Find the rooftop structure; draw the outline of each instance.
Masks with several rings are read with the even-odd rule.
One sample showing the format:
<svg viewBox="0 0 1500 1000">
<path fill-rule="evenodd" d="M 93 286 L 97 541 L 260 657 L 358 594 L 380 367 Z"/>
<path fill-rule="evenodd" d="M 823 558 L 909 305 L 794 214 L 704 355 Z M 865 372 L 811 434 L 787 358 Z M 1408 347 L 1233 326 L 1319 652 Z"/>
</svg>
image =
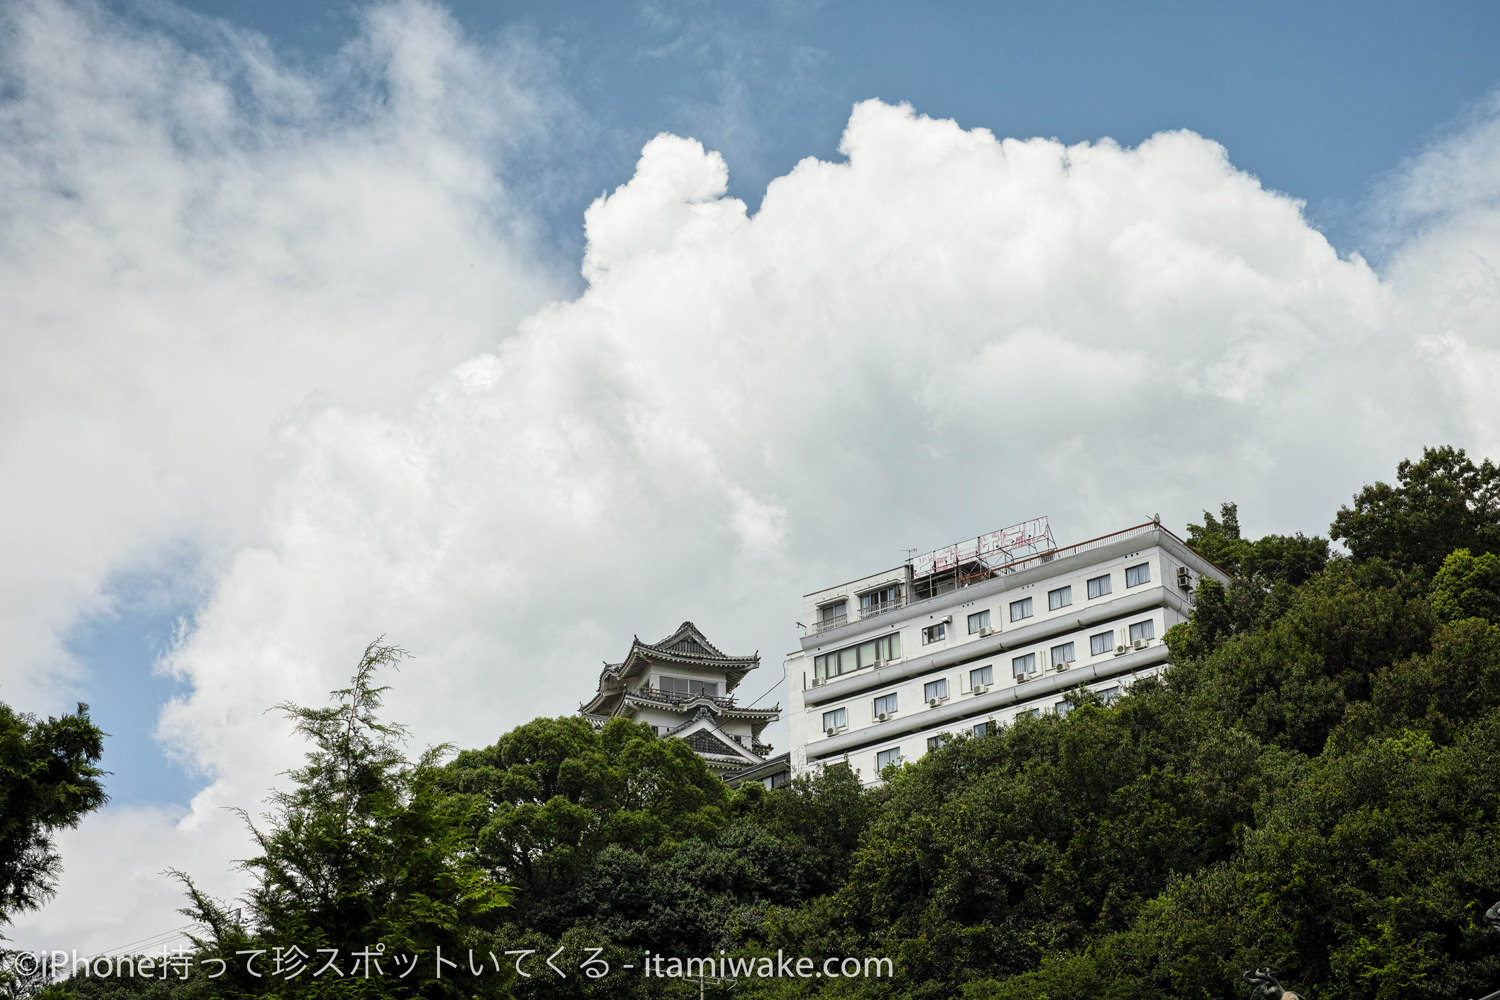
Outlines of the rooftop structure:
<svg viewBox="0 0 1500 1000">
<path fill-rule="evenodd" d="M 616 715 L 650 725 L 660 735 L 683 739 L 721 778 L 761 763 L 772 748 L 760 742 L 760 733 L 778 717 L 779 706 L 767 709 L 739 708 L 732 692 L 749 672 L 759 667 L 759 655 L 732 656 L 719 651 L 690 620 L 660 642 L 646 643 L 635 637 L 627 655 L 620 663 L 604 665 L 596 695 L 580 707 L 580 714 L 598 727 Z"/>
<path fill-rule="evenodd" d="M 1065 548 L 1057 547 L 1044 517 L 918 556 L 891 569 L 805 595 L 805 636 L 788 661 L 790 764 L 794 776 L 834 763 L 849 763 L 866 783 L 874 783 L 887 766 L 916 758 L 962 732 L 981 735 L 1024 714 L 1068 711 L 1067 691 L 1084 687 L 1111 701 L 1137 679 L 1161 673 L 1169 659 L 1161 638 L 1167 629 L 1189 617 L 1196 582 L 1206 575 L 1227 583 L 1228 577 L 1155 520 Z"/>
</svg>

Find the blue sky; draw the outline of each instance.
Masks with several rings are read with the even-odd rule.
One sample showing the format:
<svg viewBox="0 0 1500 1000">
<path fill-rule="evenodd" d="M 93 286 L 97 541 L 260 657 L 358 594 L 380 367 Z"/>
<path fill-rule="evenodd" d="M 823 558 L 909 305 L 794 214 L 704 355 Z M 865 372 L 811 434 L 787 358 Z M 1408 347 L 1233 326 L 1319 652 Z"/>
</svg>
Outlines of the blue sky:
<svg viewBox="0 0 1500 1000">
<path fill-rule="evenodd" d="M 1496 4 L 1086 3 L 289 3 L 25 0 L 0 32 L 0 143 L 17 155 L 0 166 L 0 308 L 13 317 L 0 384 L 0 473 L 18 486 L 0 508 L 0 619 L 15 638 L 0 697 L 42 711 L 85 700 L 108 732 L 111 808 L 64 845 L 78 880 L 30 933 L 77 925 L 105 945 L 132 921 L 172 927 L 173 887 L 140 888 L 164 866 L 239 856 L 220 806 L 254 806 L 298 752 L 268 705 L 322 697 L 367 639 L 383 631 L 416 654 L 392 701 L 422 742 L 485 742 L 525 718 L 569 711 L 588 695 L 599 663 L 692 617 L 720 646 L 764 656 L 751 698 L 778 676 L 802 592 L 1043 512 L 1063 543 L 1160 514 L 1173 526 L 1233 498 L 1250 530 L 1324 532 L 1337 504 L 1425 444 L 1449 440 L 1493 456 L 1500 438 L 1490 374 L 1499 372 L 1500 123 Z M 93 898 L 122 900 L 114 917 L 90 911 Z"/>
<path fill-rule="evenodd" d="M 587 162 L 549 171 L 549 222 L 563 251 L 579 252 L 581 211 L 598 192 L 622 182 L 645 141 L 661 130 L 689 133 L 726 156 L 732 193 L 755 205 L 767 182 L 806 156 L 832 156 L 852 103 L 871 97 L 912 104 L 923 113 L 1017 137 L 1057 137 L 1068 143 L 1110 137 L 1130 146 L 1159 131 L 1188 128 L 1224 144 L 1238 167 L 1308 203 L 1310 216 L 1340 249 L 1377 253 L 1379 240 L 1359 214 L 1373 183 L 1471 111 L 1500 81 L 1492 40 L 1500 36 L 1500 8 L 1481 0 L 1436 4 L 1377 2 L 1227 4 L 1194 2 L 844 3 L 828 0 L 733 4 L 669 1 L 656 4 L 455 2 L 446 6 L 475 39 L 522 31 L 553 55 L 562 84 L 587 118 Z M 349 4 L 197 0 L 186 7 L 266 34 L 282 54 L 315 62 L 346 43 L 354 33 L 359 7 Z"/>
</svg>

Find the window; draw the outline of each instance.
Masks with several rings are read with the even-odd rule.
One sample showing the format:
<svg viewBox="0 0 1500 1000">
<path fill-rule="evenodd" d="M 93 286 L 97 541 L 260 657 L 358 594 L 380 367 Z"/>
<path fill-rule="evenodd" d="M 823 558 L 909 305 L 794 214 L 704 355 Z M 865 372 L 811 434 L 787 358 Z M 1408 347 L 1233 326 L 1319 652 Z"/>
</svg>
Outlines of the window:
<svg viewBox="0 0 1500 1000">
<path fill-rule="evenodd" d="M 1041 713 L 1040 708 L 1033 708 L 1019 712 L 1017 718 L 1025 717 L 1034 718 L 1039 718 Z"/>
<path fill-rule="evenodd" d="M 820 627 L 832 627 L 843 623 L 847 616 L 847 600 L 839 600 L 832 603 L 820 606 L 818 610 Z"/>
<path fill-rule="evenodd" d="M 877 770 L 883 772 L 887 767 L 901 763 L 901 752 L 899 747 L 878 752 L 876 760 Z"/>
<path fill-rule="evenodd" d="M 1087 583 L 1088 598 L 1093 599 L 1110 594 L 1112 590 L 1110 576 L 1108 574 L 1089 579 Z"/>
<path fill-rule="evenodd" d="M 949 738 L 947 734 L 941 734 L 927 738 L 926 745 L 929 752 L 940 749 L 947 744 Z"/>
<path fill-rule="evenodd" d="M 875 698 L 873 704 L 873 710 L 877 718 L 882 714 L 894 714 L 897 710 L 897 695 L 895 692 Z"/>
<path fill-rule="evenodd" d="M 1090 636 L 1091 655 L 1102 655 L 1111 652 L 1114 642 L 1114 631 L 1106 631 Z"/>
<path fill-rule="evenodd" d="M 1014 677 L 1019 678 L 1031 673 L 1036 669 L 1036 653 L 1029 653 L 1021 656 L 1014 657 L 1012 661 Z"/>
<path fill-rule="evenodd" d="M 1104 704 L 1109 705 L 1116 701 L 1120 696 L 1120 688 L 1117 686 L 1113 686 L 1100 690 L 1098 693 Z"/>
<path fill-rule="evenodd" d="M 935 699 L 946 699 L 948 696 L 948 680 L 946 678 L 924 683 L 923 696 L 926 701 L 930 702 Z"/>
<path fill-rule="evenodd" d="M 822 713 L 822 718 L 824 731 L 831 729 L 841 729 L 847 726 L 847 708 L 839 708 Z"/>
<path fill-rule="evenodd" d="M 1068 714 L 1072 710 L 1072 706 L 1067 700 L 1057 701 L 1055 708 L 1055 713 L 1060 716 Z"/>
<path fill-rule="evenodd" d="M 922 629 L 922 635 L 923 645 L 941 641 L 946 638 L 946 623 L 940 622 Z"/>
<path fill-rule="evenodd" d="M 790 780 L 790 774 L 783 771 L 772 775 L 762 780 L 764 785 L 768 789 L 773 789 L 782 787 L 788 784 Z"/>
<path fill-rule="evenodd" d="M 971 635 L 981 631 L 990 627 L 991 622 L 990 611 L 988 609 L 968 615 L 968 631 Z"/>
<path fill-rule="evenodd" d="M 1049 610 L 1054 611 L 1072 605 L 1071 586 L 1065 586 L 1048 592 L 1048 600 Z"/>
<path fill-rule="evenodd" d="M 871 640 L 815 657 L 815 677 L 820 681 L 852 672 L 856 670 L 880 665 L 901 657 L 899 633 L 893 633 L 878 639 Z"/>
<path fill-rule="evenodd" d="M 1127 588 L 1133 587 L 1150 582 L 1150 563 L 1143 563 L 1135 566 L 1127 567 L 1125 572 Z"/>
<path fill-rule="evenodd" d="M 683 678 L 664 676 L 657 676 L 657 685 L 661 691 L 683 695 L 716 697 L 718 693 L 718 683 Z"/>
<path fill-rule="evenodd" d="M 1129 636 L 1132 643 L 1138 640 L 1148 640 L 1154 638 L 1154 621 L 1150 620 L 1140 622 L 1129 625 Z"/>
<path fill-rule="evenodd" d="M 973 726 L 973 732 L 976 737 L 981 737 L 990 734 L 993 730 L 993 723 L 989 722 L 983 722 Z"/>
<path fill-rule="evenodd" d="M 1029 597 L 1024 599 L 1011 602 L 1009 606 L 1010 621 L 1014 622 L 1031 617 L 1033 613 L 1032 606 L 1032 598 Z"/>
<path fill-rule="evenodd" d="M 1051 647 L 1050 654 L 1050 659 L 1053 666 L 1057 666 L 1062 664 L 1071 663 L 1075 660 L 1075 649 L 1073 641 Z"/>
<path fill-rule="evenodd" d="M 895 584 L 859 595 L 861 618 L 868 617 L 898 608 L 898 588 Z"/>
<path fill-rule="evenodd" d="M 992 684 L 993 669 L 991 665 L 987 665 L 982 667 L 971 670 L 969 678 L 971 689 L 983 686 L 988 686 Z"/>
</svg>

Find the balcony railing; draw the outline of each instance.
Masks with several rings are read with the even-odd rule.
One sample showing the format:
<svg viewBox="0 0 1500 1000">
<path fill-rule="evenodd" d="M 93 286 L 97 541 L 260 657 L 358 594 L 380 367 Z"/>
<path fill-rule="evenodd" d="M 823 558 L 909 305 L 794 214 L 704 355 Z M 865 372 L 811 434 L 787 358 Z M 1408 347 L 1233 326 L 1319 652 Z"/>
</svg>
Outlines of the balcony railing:
<svg viewBox="0 0 1500 1000">
<path fill-rule="evenodd" d="M 899 609 L 908 603 L 903 596 L 893 599 L 861 607 L 859 613 L 860 620 L 866 620 Z"/>
<path fill-rule="evenodd" d="M 670 691 L 647 686 L 635 690 L 632 694 L 669 704 L 679 704 L 700 699 L 707 700 L 722 708 L 735 708 L 735 699 L 733 695 L 717 696 Z"/>
<path fill-rule="evenodd" d="M 839 614 L 822 618 L 813 625 L 812 632 L 818 633 L 840 627 L 848 623 L 851 620 L 847 614 Z"/>
<path fill-rule="evenodd" d="M 823 618 L 814 624 L 812 631 L 818 633 L 840 627 L 852 621 L 864 621 L 906 606 L 909 602 L 904 596 L 893 599 L 860 607 L 856 617 L 852 617 L 846 613 Z"/>
</svg>

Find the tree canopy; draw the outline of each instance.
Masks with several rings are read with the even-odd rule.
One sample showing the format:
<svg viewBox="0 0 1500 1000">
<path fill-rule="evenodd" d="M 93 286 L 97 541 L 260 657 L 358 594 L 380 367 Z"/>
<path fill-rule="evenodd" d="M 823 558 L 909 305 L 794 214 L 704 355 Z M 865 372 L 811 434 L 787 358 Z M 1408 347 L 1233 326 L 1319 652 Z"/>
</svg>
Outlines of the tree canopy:
<svg viewBox="0 0 1500 1000">
<path fill-rule="evenodd" d="M 54 892 L 61 864 L 52 839 L 57 830 L 75 826 L 84 815 L 106 802 L 100 766 L 104 735 L 89 718 L 87 706 L 80 703 L 74 713 L 44 720 L 17 712 L 0 702 L 0 927 L 17 913 L 40 907 Z"/>
</svg>

